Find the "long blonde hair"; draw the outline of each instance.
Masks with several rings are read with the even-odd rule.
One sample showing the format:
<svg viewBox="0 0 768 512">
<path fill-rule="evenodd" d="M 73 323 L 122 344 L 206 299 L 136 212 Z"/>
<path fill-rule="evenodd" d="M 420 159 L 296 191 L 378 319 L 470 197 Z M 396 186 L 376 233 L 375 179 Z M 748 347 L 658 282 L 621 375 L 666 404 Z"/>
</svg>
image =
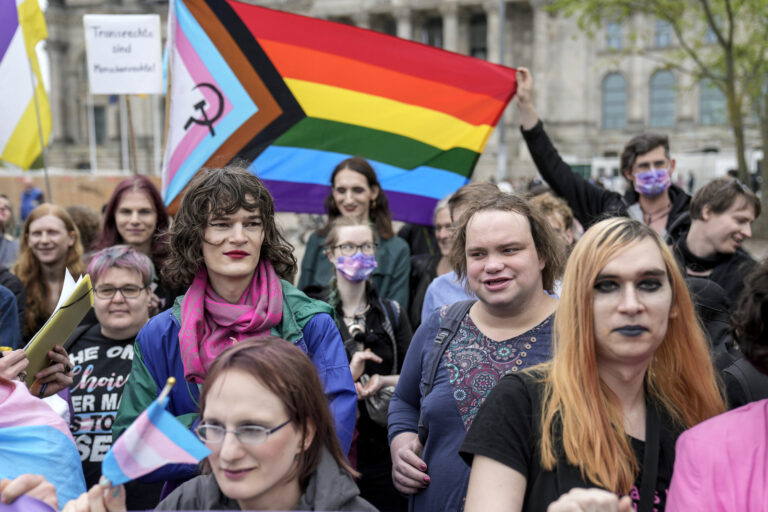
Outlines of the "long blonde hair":
<svg viewBox="0 0 768 512">
<path fill-rule="evenodd" d="M 673 306 L 677 314 L 670 317 L 667 332 L 661 344 L 654 354 L 646 374 L 646 389 L 650 396 L 681 429 L 686 429 L 725 410 L 703 332 L 699 325 L 687 287 L 671 252 L 653 230 L 640 222 L 626 218 L 614 218 L 599 222 L 590 228 L 576 245 L 566 266 L 561 297 L 555 317 L 553 335 L 554 353 L 545 382 L 541 429 L 541 464 L 546 469 L 554 469 L 560 442 L 568 462 L 580 468 L 583 477 L 597 485 L 618 493 L 628 493 L 639 472 L 639 465 L 623 426 L 623 416 L 617 397 L 599 377 L 596 356 L 593 304 L 594 284 L 599 273 L 618 253 L 645 239 L 653 240 L 661 252 L 673 294 Z"/>
<path fill-rule="evenodd" d="M 31 223 L 38 219 L 48 215 L 52 215 L 60 219 L 63 223 L 67 232 L 75 234 L 75 242 L 68 250 L 65 265 L 75 278 L 85 272 L 85 267 L 82 260 L 83 252 L 78 229 L 65 209 L 53 204 L 45 203 L 38 206 L 30 213 L 25 222 L 21 239 L 19 256 L 13 269 L 14 274 L 22 281 L 27 293 L 24 333 L 26 339 L 34 335 L 38 318 L 46 317 L 51 313 L 47 309 L 47 299 L 50 292 L 48 285 L 42 274 L 42 268 L 39 261 L 32 251 L 29 244 L 29 232 Z M 60 278 L 64 280 L 64 273 Z"/>
</svg>

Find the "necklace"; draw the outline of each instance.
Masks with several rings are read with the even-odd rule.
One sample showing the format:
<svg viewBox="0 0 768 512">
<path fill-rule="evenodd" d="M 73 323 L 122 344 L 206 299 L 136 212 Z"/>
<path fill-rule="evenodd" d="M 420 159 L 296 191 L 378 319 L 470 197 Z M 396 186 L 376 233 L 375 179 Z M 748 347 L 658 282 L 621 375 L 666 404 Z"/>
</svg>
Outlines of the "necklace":
<svg viewBox="0 0 768 512">
<path fill-rule="evenodd" d="M 654 220 L 658 221 L 661 218 L 666 217 L 671 209 L 672 204 L 669 202 L 663 207 L 657 211 L 650 213 L 646 213 L 644 209 L 643 211 L 646 225 L 650 225 Z"/>
</svg>

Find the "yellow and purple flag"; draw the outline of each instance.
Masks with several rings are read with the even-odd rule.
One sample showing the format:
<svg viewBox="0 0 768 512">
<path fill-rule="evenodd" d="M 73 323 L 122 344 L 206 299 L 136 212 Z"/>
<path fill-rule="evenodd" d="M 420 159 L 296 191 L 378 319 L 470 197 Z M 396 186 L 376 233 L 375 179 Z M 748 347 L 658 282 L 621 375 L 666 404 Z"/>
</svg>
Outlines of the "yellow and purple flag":
<svg viewBox="0 0 768 512">
<path fill-rule="evenodd" d="M 108 479 L 112 485 L 119 485 L 143 476 L 167 464 L 178 463 L 196 463 L 209 455 L 210 451 L 197 437 L 164 408 L 168 398 L 162 397 L 156 400 L 142 413 L 136 419 L 114 443 L 102 462 L 102 475 Z"/>
<path fill-rule="evenodd" d="M 44 17 L 37 0 L 0 0 L 0 159 L 18 166 L 26 170 L 42 152 L 41 135 L 45 145 L 49 141 L 51 129 L 51 116 L 49 103 L 44 87 L 35 48 L 38 42 L 47 38 L 47 30 Z"/>
<path fill-rule="evenodd" d="M 171 0 L 170 5 L 168 49 L 170 79 L 168 133 L 163 166 L 163 192 L 166 204 L 173 204 L 191 178 L 203 166 L 222 166 L 234 160 L 246 162 L 274 194 L 277 210 L 320 213 L 329 190 L 330 173 L 339 162 L 351 156 L 362 156 L 372 164 L 386 193 L 395 219 L 430 224 L 435 203 L 467 182 L 495 126 L 516 89 L 515 70 L 481 60 L 364 29 L 273 10 L 233 0 Z"/>
</svg>

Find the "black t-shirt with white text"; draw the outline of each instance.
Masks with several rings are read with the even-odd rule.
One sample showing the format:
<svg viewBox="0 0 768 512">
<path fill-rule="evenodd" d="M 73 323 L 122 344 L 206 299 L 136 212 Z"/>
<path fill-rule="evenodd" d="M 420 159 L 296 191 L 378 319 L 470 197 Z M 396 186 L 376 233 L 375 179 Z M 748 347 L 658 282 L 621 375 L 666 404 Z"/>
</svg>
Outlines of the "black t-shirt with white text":
<svg viewBox="0 0 768 512">
<path fill-rule="evenodd" d="M 101 463 L 112 443 L 111 428 L 115 418 L 122 393 L 130 374 L 132 364 L 134 338 L 123 340 L 108 339 L 101 334 L 100 325 L 95 323 L 68 347 L 70 360 L 74 368 L 74 381 L 70 391 L 75 413 L 69 426 L 79 451 L 88 488 L 98 483 L 101 473 Z"/>
</svg>

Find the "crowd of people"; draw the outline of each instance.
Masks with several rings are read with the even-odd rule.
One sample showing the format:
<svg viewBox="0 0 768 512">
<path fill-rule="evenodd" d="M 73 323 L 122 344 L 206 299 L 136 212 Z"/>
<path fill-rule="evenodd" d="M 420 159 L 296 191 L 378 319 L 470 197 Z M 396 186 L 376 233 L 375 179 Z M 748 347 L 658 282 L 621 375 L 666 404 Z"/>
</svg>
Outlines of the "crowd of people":
<svg viewBox="0 0 768 512">
<path fill-rule="evenodd" d="M 432 227 L 405 225 L 396 235 L 387 197 L 370 163 L 358 157 L 343 160 L 332 172 L 326 205 L 327 223 L 310 236 L 301 265 L 276 222 L 273 197 L 257 176 L 238 166 L 201 170 L 189 185 L 172 219 L 152 181 L 139 175 L 120 182 L 99 216 L 95 212 L 67 210 L 27 191 L 17 240 L 12 200 L 0 194 L 0 419 L 18 413 L 6 398 L 20 395 L 52 406 L 34 409 L 69 427 L 67 442 L 78 451 L 82 467 L 64 490 L 61 472 L 47 464 L 0 465 L 0 502 L 9 504 L 24 494 L 66 511 L 172 510 L 479 511 L 607 511 L 768 510 L 768 281 L 768 261 L 758 263 L 742 247 L 762 209 L 759 197 L 740 181 L 725 176 L 703 185 L 693 196 L 673 184 L 674 162 L 666 135 L 643 133 L 628 141 L 619 159 L 628 190 L 622 196 L 579 176 L 563 161 L 545 131 L 533 104 L 533 76 L 521 67 L 515 101 L 520 114 L 522 137 L 546 186 L 511 194 L 488 182 L 471 182 L 436 204 Z M 169 376 L 178 382 L 167 396 L 167 409 L 211 451 L 200 464 L 168 464 L 122 487 L 103 480 L 100 465 L 111 445 L 163 391 Z M 24 346 L 56 308 L 66 273 L 91 275 L 94 310 L 48 354 L 51 364 L 29 379 Z"/>
</svg>

